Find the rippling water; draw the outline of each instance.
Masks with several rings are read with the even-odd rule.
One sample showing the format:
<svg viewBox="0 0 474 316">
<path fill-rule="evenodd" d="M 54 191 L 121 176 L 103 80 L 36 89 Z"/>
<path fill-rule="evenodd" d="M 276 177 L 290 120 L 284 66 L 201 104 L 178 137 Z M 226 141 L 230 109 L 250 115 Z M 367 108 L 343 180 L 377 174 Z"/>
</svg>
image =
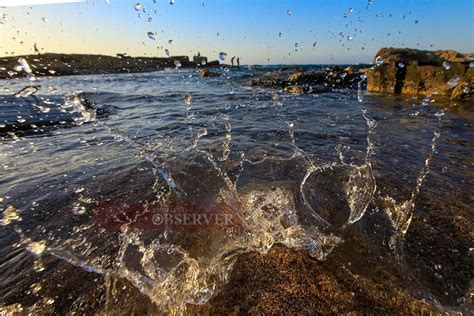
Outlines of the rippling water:
<svg viewBox="0 0 474 316">
<path fill-rule="evenodd" d="M 200 78 L 194 70 L 171 70 L 151 73 L 44 78 L 2 81 L 0 94 L 0 198 L 3 215 L 0 237 L 0 305 L 6 310 L 69 312 L 93 311 L 112 312 L 110 308 L 124 297 L 122 304 L 137 304 L 116 281 L 121 280 L 147 297 L 162 311 L 183 312 L 187 303 L 203 304 L 223 286 L 240 254 L 251 251 L 266 253 L 274 243 L 307 250 L 310 255 L 322 260 L 341 244 L 351 240 L 351 228 L 357 227 L 389 255 L 415 297 L 422 298 L 444 309 L 455 310 L 467 305 L 472 270 L 472 213 L 473 113 L 448 101 L 410 97 L 367 95 L 363 97 L 354 90 L 342 90 L 324 94 L 294 95 L 275 90 L 251 87 L 246 83 L 254 76 L 268 72 L 271 68 L 235 68 L 220 71 L 224 76 L 216 78 Z M 41 86 L 35 95 L 15 95 L 19 90 L 32 85 Z"/>
</svg>

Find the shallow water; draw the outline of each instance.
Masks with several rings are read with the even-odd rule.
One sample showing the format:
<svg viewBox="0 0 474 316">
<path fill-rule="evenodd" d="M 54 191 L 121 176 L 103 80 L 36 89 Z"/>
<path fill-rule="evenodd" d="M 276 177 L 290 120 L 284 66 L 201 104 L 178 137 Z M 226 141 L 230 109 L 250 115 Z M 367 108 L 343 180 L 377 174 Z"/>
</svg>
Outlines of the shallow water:
<svg viewBox="0 0 474 316">
<path fill-rule="evenodd" d="M 0 307 L 30 311 L 50 309 L 57 312 L 108 311 L 109 305 L 121 295 L 113 280 L 125 280 L 164 311 L 183 313 L 187 303 L 203 304 L 224 285 L 239 254 L 250 251 L 267 252 L 275 242 L 306 250 L 321 261 L 343 242 L 351 241 L 350 226 L 358 225 L 367 237 L 381 246 L 398 268 L 414 297 L 422 298 L 444 310 L 462 310 L 469 302 L 469 289 L 472 276 L 472 237 L 469 232 L 472 216 L 473 113 L 448 101 L 406 96 L 362 96 L 355 90 L 342 90 L 324 94 L 298 95 L 248 86 L 248 80 L 273 68 L 220 69 L 220 78 L 200 78 L 194 70 L 169 70 L 151 73 L 43 78 L 2 81 L 0 93 L 0 194 L 3 217 L 0 232 Z M 30 85 L 41 85 L 36 95 L 15 97 L 15 93 Z M 95 297 L 93 306 L 87 305 L 91 296 Z M 80 98 L 89 100 L 93 105 L 81 103 Z"/>
</svg>

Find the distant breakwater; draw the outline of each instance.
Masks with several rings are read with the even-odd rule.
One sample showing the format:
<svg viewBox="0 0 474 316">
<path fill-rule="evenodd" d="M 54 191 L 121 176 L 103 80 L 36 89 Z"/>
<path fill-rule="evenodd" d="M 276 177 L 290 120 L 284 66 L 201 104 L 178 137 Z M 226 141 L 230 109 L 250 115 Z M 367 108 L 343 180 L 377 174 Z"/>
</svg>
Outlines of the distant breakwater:
<svg viewBox="0 0 474 316">
<path fill-rule="evenodd" d="M 207 57 L 199 56 L 191 61 L 188 56 L 156 57 L 131 57 L 120 54 L 113 56 L 86 54 L 66 54 L 44 53 L 46 54 L 4 57 L 0 58 L 0 79 L 18 78 L 32 76 L 55 76 L 78 75 L 119 73 L 128 73 L 147 72 L 161 70 L 168 68 L 176 68 L 217 67 L 222 65 L 219 61 L 207 61 Z"/>
</svg>

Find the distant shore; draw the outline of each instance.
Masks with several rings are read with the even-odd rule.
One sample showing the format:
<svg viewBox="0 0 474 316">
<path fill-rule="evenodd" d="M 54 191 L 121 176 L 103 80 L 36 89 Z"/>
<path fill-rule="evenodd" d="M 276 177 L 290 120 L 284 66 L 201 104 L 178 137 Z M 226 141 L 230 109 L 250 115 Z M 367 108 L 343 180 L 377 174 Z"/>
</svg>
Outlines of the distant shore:
<svg viewBox="0 0 474 316">
<path fill-rule="evenodd" d="M 195 68 L 218 67 L 222 65 L 219 61 L 207 61 L 207 58 L 202 56 L 195 56 L 192 61 L 186 56 L 160 57 L 131 57 L 118 54 L 116 57 L 112 56 L 88 54 L 66 54 L 46 53 L 44 54 L 3 57 L 0 58 L 0 79 L 5 79 L 18 78 L 30 76 L 56 76 L 79 75 L 120 73 L 127 73 L 148 72 L 160 70 L 167 68 Z"/>
</svg>

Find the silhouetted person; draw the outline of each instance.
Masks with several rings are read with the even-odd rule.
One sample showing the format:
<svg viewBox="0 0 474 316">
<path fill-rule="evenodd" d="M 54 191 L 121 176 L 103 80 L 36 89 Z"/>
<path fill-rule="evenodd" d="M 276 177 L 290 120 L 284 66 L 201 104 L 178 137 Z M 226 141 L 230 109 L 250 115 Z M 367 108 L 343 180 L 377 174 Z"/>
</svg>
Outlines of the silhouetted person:
<svg viewBox="0 0 474 316">
<path fill-rule="evenodd" d="M 231 63 L 233 67 L 234 65 L 235 56 L 231 58 Z"/>
<path fill-rule="evenodd" d="M 237 61 L 237 66 L 240 66 L 240 59 L 238 56 Z"/>
</svg>

